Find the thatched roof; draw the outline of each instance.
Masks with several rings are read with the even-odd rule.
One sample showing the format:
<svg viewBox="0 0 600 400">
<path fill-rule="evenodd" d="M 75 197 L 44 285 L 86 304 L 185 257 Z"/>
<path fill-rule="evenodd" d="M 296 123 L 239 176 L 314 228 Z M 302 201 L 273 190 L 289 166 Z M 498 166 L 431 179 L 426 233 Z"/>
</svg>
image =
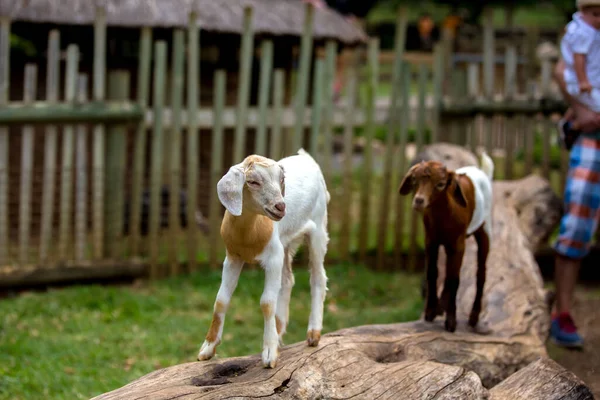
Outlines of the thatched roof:
<svg viewBox="0 0 600 400">
<path fill-rule="evenodd" d="M 305 3 L 299 0 L 0 0 L 0 15 L 10 16 L 13 21 L 22 21 L 67 24 L 93 24 L 97 6 L 106 8 L 108 25 L 135 27 L 141 26 L 180 27 L 188 25 L 190 11 L 197 11 L 200 27 L 205 30 L 232 33 L 241 33 L 244 6 L 252 6 L 254 11 L 254 29 L 256 34 L 291 35 L 300 35 L 303 30 Z M 315 9 L 314 38 L 334 38 L 348 43 L 366 40 L 366 35 L 362 29 L 349 22 L 341 15 L 332 9 Z"/>
</svg>

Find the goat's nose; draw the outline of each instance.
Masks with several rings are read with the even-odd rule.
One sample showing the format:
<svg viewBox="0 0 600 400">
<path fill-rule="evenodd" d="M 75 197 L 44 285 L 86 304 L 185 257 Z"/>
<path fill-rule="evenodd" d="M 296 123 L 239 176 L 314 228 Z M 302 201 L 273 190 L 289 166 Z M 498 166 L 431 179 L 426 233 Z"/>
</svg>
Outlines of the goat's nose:
<svg viewBox="0 0 600 400">
<path fill-rule="evenodd" d="M 420 197 L 415 197 L 414 201 L 415 205 L 423 205 L 424 201 L 424 198 Z"/>
<path fill-rule="evenodd" d="M 286 206 L 284 202 L 280 202 L 274 205 L 275 209 L 276 209 L 281 212 L 284 212 L 286 208 Z"/>
</svg>

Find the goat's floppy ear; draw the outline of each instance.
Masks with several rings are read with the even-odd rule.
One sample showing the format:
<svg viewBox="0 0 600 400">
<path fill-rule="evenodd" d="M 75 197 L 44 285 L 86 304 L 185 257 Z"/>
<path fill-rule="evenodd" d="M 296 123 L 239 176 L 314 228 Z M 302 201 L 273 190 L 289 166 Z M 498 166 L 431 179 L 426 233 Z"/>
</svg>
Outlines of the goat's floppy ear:
<svg viewBox="0 0 600 400">
<path fill-rule="evenodd" d="M 234 165 L 229 170 L 219 181 L 217 184 L 217 189 L 218 197 L 223 206 L 234 216 L 240 216 L 242 213 L 243 189 L 245 182 L 245 174 L 240 165 Z"/>
<path fill-rule="evenodd" d="M 407 195 L 411 193 L 413 189 L 413 185 L 412 180 L 414 170 L 417 165 L 416 165 L 412 167 L 411 167 L 404 177 L 400 185 L 399 190 L 400 195 Z"/>
<path fill-rule="evenodd" d="M 463 207 L 467 207 L 467 200 L 462 188 L 459 183 L 457 174 L 454 172 L 450 172 L 448 176 L 448 183 L 454 185 L 454 189 L 452 194 L 457 203 Z"/>
</svg>

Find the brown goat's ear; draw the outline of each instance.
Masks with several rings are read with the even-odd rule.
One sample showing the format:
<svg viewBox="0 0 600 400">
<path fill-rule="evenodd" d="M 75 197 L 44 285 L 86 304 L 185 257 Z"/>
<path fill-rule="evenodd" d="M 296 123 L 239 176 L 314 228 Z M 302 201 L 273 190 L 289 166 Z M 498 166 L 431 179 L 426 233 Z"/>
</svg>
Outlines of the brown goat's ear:
<svg viewBox="0 0 600 400">
<path fill-rule="evenodd" d="M 400 185 L 399 190 L 400 195 L 404 196 L 409 194 L 412 192 L 413 188 L 412 178 L 414 169 L 417 166 L 413 166 L 406 174 L 403 179 Z"/>
<path fill-rule="evenodd" d="M 452 194 L 457 203 L 462 206 L 466 208 L 468 203 L 467 202 L 466 197 L 463 192 L 462 188 L 459 183 L 458 178 L 455 172 L 450 172 L 449 175 L 449 183 L 451 182 L 454 187 Z"/>
</svg>

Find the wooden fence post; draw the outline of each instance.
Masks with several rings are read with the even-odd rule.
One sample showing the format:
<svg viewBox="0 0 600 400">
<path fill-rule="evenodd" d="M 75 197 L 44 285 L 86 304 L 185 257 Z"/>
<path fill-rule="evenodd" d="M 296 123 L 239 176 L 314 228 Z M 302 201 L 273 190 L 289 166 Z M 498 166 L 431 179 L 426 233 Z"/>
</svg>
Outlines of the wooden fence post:
<svg viewBox="0 0 600 400">
<path fill-rule="evenodd" d="M 403 58 L 406 40 L 406 32 L 408 12 L 406 7 L 401 7 L 398 12 L 396 24 L 394 59 L 392 78 L 393 83 L 390 104 L 390 109 L 388 114 L 389 126 L 385 144 L 386 150 L 382 190 L 380 202 L 377 236 L 378 241 L 376 267 L 378 269 L 382 269 L 384 265 L 385 252 L 387 243 L 387 232 L 390 214 L 389 212 L 393 159 L 395 142 L 394 138 L 398 128 L 399 122 L 397 111 L 402 69 L 403 67 Z"/>
<path fill-rule="evenodd" d="M 410 64 L 404 61 L 402 69 L 400 100 L 401 107 L 398 113 L 401 122 L 399 133 L 399 148 L 400 150 L 396 170 L 403 176 L 407 170 L 406 147 L 408 140 L 408 133 L 410 122 L 411 107 L 410 106 L 410 95 L 411 74 Z M 394 261 L 395 265 L 400 265 L 404 248 L 405 236 L 405 227 L 407 219 L 406 214 L 406 208 L 407 200 L 405 196 L 396 196 L 396 209 L 394 257 Z"/>
<path fill-rule="evenodd" d="M 355 103 L 357 91 L 357 55 L 356 50 L 352 54 L 352 63 L 347 73 L 346 98 L 346 110 L 343 143 L 343 152 L 344 156 L 342 197 L 338 207 L 342 209 L 339 215 L 341 220 L 340 233 L 339 249 L 340 255 L 342 261 L 350 261 L 350 240 L 352 229 L 350 210 L 353 198 L 353 144 L 354 122 Z"/>
<path fill-rule="evenodd" d="M 188 255 L 188 267 L 191 272 L 197 270 L 198 227 L 196 223 L 196 213 L 198 205 L 198 180 L 199 154 L 199 136 L 197 115 L 199 106 L 200 87 L 199 83 L 200 67 L 199 59 L 200 31 L 197 21 L 197 13 L 191 12 L 188 30 L 187 101 L 187 185 L 187 195 L 188 205 L 187 209 Z"/>
<path fill-rule="evenodd" d="M 8 128 L 4 126 L 0 126 L 0 265 L 4 265 L 10 263 L 9 248 L 9 220 L 8 216 L 9 174 L 9 139 Z M 10 60 L 10 32 L 11 22 L 9 18 L 4 16 L 0 16 L 0 106 L 7 104 L 9 100 L 9 88 L 10 80 L 9 76 Z"/>
<path fill-rule="evenodd" d="M 61 171 L 60 222 L 59 227 L 59 258 L 65 262 L 68 256 L 67 252 L 67 248 L 71 240 L 72 226 L 71 228 L 72 218 L 71 214 L 72 210 L 73 182 L 74 128 L 71 124 L 63 128 L 62 164 Z M 67 64 L 65 88 L 65 101 L 73 103 L 76 98 L 79 56 L 79 48 L 75 45 L 69 45 L 67 49 Z"/>
<path fill-rule="evenodd" d="M 31 228 L 31 194 L 33 177 L 35 133 L 33 125 L 25 125 L 22 130 L 21 167 L 19 209 L 19 262 L 23 265 L 27 264 L 29 260 L 29 254 L 30 248 L 29 243 Z M 25 68 L 24 97 L 24 104 L 31 104 L 36 101 L 37 93 L 37 66 L 33 64 L 27 64 Z"/>
<path fill-rule="evenodd" d="M 159 240 L 160 219 L 161 211 L 161 192 L 163 160 L 163 119 L 165 96 L 164 86 L 165 84 L 167 56 L 167 46 L 165 41 L 156 41 L 154 51 L 155 57 L 154 66 L 153 89 L 153 107 L 154 123 L 152 135 L 150 188 L 149 223 L 150 270 L 150 276 L 153 280 L 159 277 L 159 253 L 160 255 Z"/>
<path fill-rule="evenodd" d="M 365 262 L 367 252 L 370 228 L 370 217 L 371 183 L 373 172 L 373 141 L 377 125 L 375 119 L 377 94 L 377 90 L 379 82 L 379 38 L 371 38 L 368 45 L 368 81 L 366 101 L 365 154 L 360 196 L 360 226 L 358 239 L 359 259 L 361 262 Z"/>
<path fill-rule="evenodd" d="M 270 40 L 263 40 L 261 47 L 261 59 L 259 85 L 259 98 L 258 102 L 259 118 L 259 122 L 255 137 L 255 146 L 254 153 L 265 156 L 267 148 L 267 124 L 268 106 L 270 93 L 273 63 L 273 42 Z"/>
<path fill-rule="evenodd" d="M 142 195 L 146 155 L 146 150 L 147 136 L 145 118 L 142 118 L 137 127 L 135 136 L 133 162 L 132 187 L 129 204 L 129 233 L 131 237 L 131 250 L 132 256 L 137 256 L 140 251 L 141 234 L 140 229 L 141 215 Z M 140 41 L 137 89 L 137 103 L 144 111 L 148 108 L 150 84 L 152 43 L 152 29 L 149 27 L 142 27 L 140 31 Z"/>
<path fill-rule="evenodd" d="M 214 124 L 212 133 L 211 158 L 211 168 L 210 187 L 213 188 L 210 194 L 209 219 L 210 223 L 210 248 L 209 261 L 211 269 L 216 269 L 218 265 L 219 246 L 220 234 L 220 203 L 216 191 L 217 182 L 221 179 L 223 164 L 223 137 L 224 133 L 223 126 L 223 111 L 225 103 L 226 77 L 226 73 L 223 69 L 215 71 L 214 86 Z"/>
<path fill-rule="evenodd" d="M 323 110 L 322 103 L 323 91 L 324 60 L 318 57 L 315 61 L 313 85 L 311 132 L 309 147 L 309 152 L 311 156 L 316 157 L 320 154 L 319 137 L 321 133 L 322 123 L 322 116 Z"/>
<path fill-rule="evenodd" d="M 324 144 L 321 157 L 317 159 L 322 167 L 326 183 L 329 188 L 331 184 L 332 154 L 333 118 L 333 112 L 334 106 L 333 101 L 337 54 L 337 42 L 331 40 L 326 43 L 326 47 L 324 79 L 325 90 L 323 106 L 323 127 L 322 131 Z"/>
<path fill-rule="evenodd" d="M 87 191 L 88 185 L 87 178 L 87 134 L 88 136 L 87 127 L 83 124 L 79 124 L 76 129 L 76 163 L 76 188 L 75 231 L 75 260 L 80 262 L 84 260 L 87 241 Z M 80 74 L 77 82 L 78 93 L 77 100 L 79 104 L 84 104 L 88 101 L 87 94 L 88 78 L 86 74 Z"/>
<path fill-rule="evenodd" d="M 495 59 L 495 43 L 494 36 L 493 15 L 494 9 L 491 7 L 486 7 L 484 11 L 483 38 L 483 51 L 484 55 L 483 62 L 484 84 L 484 95 L 486 100 L 492 101 L 494 96 Z M 490 155 L 492 150 L 493 140 L 492 135 L 493 121 L 493 117 L 485 117 L 484 122 L 484 145 Z"/>
<path fill-rule="evenodd" d="M 113 124 L 107 130 L 106 150 L 105 195 L 106 202 L 105 227 L 106 236 L 105 243 L 109 257 L 113 259 L 118 258 L 122 255 L 123 248 L 121 239 L 123 234 L 123 225 L 124 197 L 125 184 L 124 180 L 126 151 L 126 137 L 127 131 L 125 126 Z M 108 96 L 110 100 L 124 102 L 128 100 L 130 83 L 129 73 L 125 71 L 110 71 L 108 79 Z"/>
<path fill-rule="evenodd" d="M 170 155 L 165 170 L 168 171 L 169 193 L 169 257 L 170 271 L 171 275 L 179 275 L 179 266 L 178 253 L 180 230 L 180 221 L 179 216 L 180 210 L 181 166 L 181 151 L 182 106 L 183 98 L 184 76 L 185 71 L 184 66 L 185 37 L 183 29 L 175 29 L 173 36 L 172 60 L 171 73 L 171 125 L 165 142 L 167 151 Z"/>
<path fill-rule="evenodd" d="M 49 248 L 52 240 L 52 231 L 55 197 L 56 172 L 57 168 L 57 139 L 58 131 L 56 126 L 52 125 L 48 125 L 45 129 L 44 171 L 42 197 L 39 261 L 42 264 L 48 263 L 50 256 Z M 53 104 L 58 101 L 58 96 L 60 80 L 60 35 L 58 30 L 52 30 L 49 35 L 46 86 L 46 103 Z"/>
<path fill-rule="evenodd" d="M 233 159 L 234 163 L 238 163 L 243 160 L 245 151 L 246 134 L 247 112 L 250 89 L 250 81 L 252 66 L 254 40 L 253 23 L 253 8 L 250 6 L 244 8 L 243 30 L 241 48 L 238 90 L 236 124 L 234 143 Z"/>
<path fill-rule="evenodd" d="M 101 124 L 97 124 L 93 130 L 93 218 L 94 254 L 96 259 L 101 259 L 104 255 L 104 219 L 105 165 L 105 127 Z M 93 96 L 94 100 L 99 102 L 104 101 L 105 97 L 106 78 L 106 11 L 102 8 L 97 8 L 94 24 L 94 48 L 93 81 Z"/>
<path fill-rule="evenodd" d="M 281 124 L 282 118 L 284 93 L 285 71 L 281 69 L 277 69 L 274 71 L 273 84 L 273 123 L 271 131 L 270 157 L 274 159 L 279 159 L 284 155 L 283 145 Z"/>
<path fill-rule="evenodd" d="M 312 36 L 313 32 L 314 6 L 310 3 L 305 4 L 304 27 L 301 41 L 300 52 L 300 56 L 298 70 L 298 78 L 296 82 L 296 91 L 294 96 L 296 116 L 294 134 L 292 138 L 292 146 L 291 153 L 295 154 L 303 144 L 304 134 L 304 125 L 305 107 L 307 99 L 308 84 L 310 72 L 311 57 L 313 44 Z"/>
</svg>

